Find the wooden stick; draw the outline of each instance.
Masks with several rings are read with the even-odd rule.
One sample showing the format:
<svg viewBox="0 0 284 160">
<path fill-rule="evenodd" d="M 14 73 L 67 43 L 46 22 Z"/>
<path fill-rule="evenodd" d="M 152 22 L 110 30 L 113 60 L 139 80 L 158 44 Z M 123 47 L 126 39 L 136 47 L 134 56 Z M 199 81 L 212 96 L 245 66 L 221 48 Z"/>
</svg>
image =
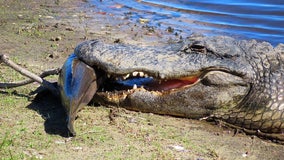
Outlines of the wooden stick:
<svg viewBox="0 0 284 160">
<path fill-rule="evenodd" d="M 58 95 L 59 95 L 59 92 L 57 87 L 52 84 L 52 83 L 45 80 L 41 77 L 33 73 L 32 73 L 25 69 L 21 67 L 15 63 L 13 61 L 9 60 L 9 57 L 3 54 L 0 54 L 0 63 L 2 62 L 6 64 L 8 66 L 15 70 L 24 76 L 28 77 L 29 78 L 33 81 L 37 82 L 43 86 L 44 87 L 50 90 L 53 94 Z"/>
<path fill-rule="evenodd" d="M 38 76 L 33 73 L 32 73 L 25 69 L 21 67 L 15 63 L 13 61 L 9 60 L 8 56 L 4 55 L 0 55 L 0 60 L 10 67 L 12 68 L 21 74 L 31 79 L 32 79 L 37 82 L 41 84 L 43 83 L 43 79 L 42 78 Z"/>
<path fill-rule="evenodd" d="M 35 82 L 35 80 L 31 79 L 26 79 L 26 80 L 15 82 L 11 82 L 1 83 L 0 81 L 0 88 L 5 88 L 5 89 L 9 88 L 13 88 L 23 86 L 29 84 L 33 82 Z M 56 68 L 58 69 L 53 69 L 45 71 L 39 75 L 39 77 L 44 78 L 51 75 L 58 75 L 60 71 L 60 68 Z"/>
</svg>

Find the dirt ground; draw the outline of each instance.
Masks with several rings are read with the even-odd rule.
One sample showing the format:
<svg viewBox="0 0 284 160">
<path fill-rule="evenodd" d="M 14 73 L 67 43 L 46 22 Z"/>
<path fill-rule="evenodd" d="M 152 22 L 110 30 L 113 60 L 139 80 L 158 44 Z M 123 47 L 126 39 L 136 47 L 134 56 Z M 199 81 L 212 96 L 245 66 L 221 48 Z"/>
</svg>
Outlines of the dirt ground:
<svg viewBox="0 0 284 160">
<path fill-rule="evenodd" d="M 240 133 L 235 134 L 233 130 L 203 121 L 178 118 L 130 111 L 120 108 L 108 106 L 87 106 L 80 112 L 75 124 L 78 135 L 74 138 L 68 138 L 66 134 L 65 120 L 66 116 L 58 98 L 46 92 L 34 96 L 29 94 L 40 86 L 35 83 L 14 89 L 0 89 L 0 159 L 193 159 L 197 160 L 210 159 L 284 159 L 284 146 L 276 143 Z M 47 69 L 60 67 L 77 44 L 87 39 L 103 39 L 107 41 L 119 41 L 130 44 L 141 45 L 159 45 L 176 41 L 183 37 L 187 36 L 187 33 L 179 32 L 174 32 L 170 29 L 166 30 L 150 26 L 143 20 L 135 22 L 127 18 L 127 14 L 120 16 L 114 15 L 100 11 L 97 7 L 84 1 L 74 0 L 40 0 L 36 1 L 28 0 L 22 1 L 0 0 L 0 53 L 9 55 L 12 60 L 38 74 Z M 4 65 L 0 63 L 0 82 L 7 82 L 20 80 L 24 78 Z M 57 76 L 51 76 L 48 80 L 57 81 Z M 114 114 L 114 119 L 110 119 L 110 113 Z"/>
</svg>

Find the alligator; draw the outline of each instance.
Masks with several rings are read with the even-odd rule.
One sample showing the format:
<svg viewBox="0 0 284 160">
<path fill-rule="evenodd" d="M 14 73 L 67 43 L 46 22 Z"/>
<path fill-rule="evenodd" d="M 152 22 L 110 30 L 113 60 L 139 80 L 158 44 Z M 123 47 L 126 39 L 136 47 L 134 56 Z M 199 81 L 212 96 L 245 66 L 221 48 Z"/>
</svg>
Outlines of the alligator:
<svg viewBox="0 0 284 160">
<path fill-rule="evenodd" d="M 226 36 L 213 36 L 193 35 L 184 40 L 163 46 L 141 46 L 118 43 L 107 43 L 101 40 L 89 40 L 78 45 L 63 66 L 58 80 L 62 103 L 66 110 L 68 117 L 68 128 L 71 135 L 76 136 L 73 124 L 79 110 L 93 99 L 96 103 L 119 106 L 130 110 L 197 119 L 204 119 L 218 121 L 233 127 L 241 129 L 248 133 L 280 141 L 284 141 L 284 44 L 280 44 L 275 47 L 267 42 L 258 42 L 254 40 L 239 40 Z"/>
</svg>

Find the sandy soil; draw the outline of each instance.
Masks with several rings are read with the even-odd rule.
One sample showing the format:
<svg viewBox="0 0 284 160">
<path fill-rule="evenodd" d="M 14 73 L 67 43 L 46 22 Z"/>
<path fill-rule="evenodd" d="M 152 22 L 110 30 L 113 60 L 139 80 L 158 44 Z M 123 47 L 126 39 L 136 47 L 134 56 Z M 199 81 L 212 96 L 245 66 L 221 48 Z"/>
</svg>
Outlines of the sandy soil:
<svg viewBox="0 0 284 160">
<path fill-rule="evenodd" d="M 58 98 L 47 92 L 42 93 L 36 96 L 29 95 L 29 93 L 37 89 L 39 85 L 35 83 L 15 89 L 0 90 L 0 159 L 139 159 L 264 159 L 282 159 L 284 155 L 284 146 L 253 136 L 249 136 L 242 133 L 235 134 L 233 130 L 222 127 L 202 121 L 170 117 L 144 113 L 134 112 L 111 106 L 86 106 L 80 113 L 76 121 L 77 137 L 69 139 L 66 134 L 65 120 L 66 116 Z M 159 45 L 177 41 L 182 37 L 186 37 L 187 33 L 161 29 L 148 25 L 143 21 L 134 22 L 128 19 L 127 15 L 119 16 L 103 12 L 83 1 L 75 0 L 56 0 L 52 1 L 44 0 L 34 1 L 30 0 L 22 1 L 18 0 L 14 1 L 0 0 L 0 52 L 9 55 L 11 59 L 32 71 L 38 74 L 47 69 L 60 67 L 77 44 L 87 39 L 102 39 L 106 41 L 120 41 L 124 43 L 139 45 Z M 24 79 L 1 63 L 0 68 L 0 81 L 8 82 Z M 50 76 L 49 81 L 56 81 L 58 76 Z M 111 114 L 114 119 L 110 118 Z"/>
</svg>

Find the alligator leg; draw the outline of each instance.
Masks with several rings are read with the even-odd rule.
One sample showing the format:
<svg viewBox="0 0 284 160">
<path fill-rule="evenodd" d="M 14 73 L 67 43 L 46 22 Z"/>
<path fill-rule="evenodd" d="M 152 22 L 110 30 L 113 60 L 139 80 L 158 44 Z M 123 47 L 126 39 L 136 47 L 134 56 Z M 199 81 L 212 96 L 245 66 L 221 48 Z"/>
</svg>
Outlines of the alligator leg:
<svg viewBox="0 0 284 160">
<path fill-rule="evenodd" d="M 58 80 L 61 99 L 63 105 L 66 111 L 67 115 L 67 127 L 71 136 L 76 136 L 76 133 L 74 129 L 74 122 L 78 111 L 85 105 L 89 103 L 96 92 L 98 87 L 98 83 L 96 74 L 94 69 L 90 67 L 83 62 L 77 59 L 76 55 L 71 55 L 67 60 L 63 66 Z"/>
</svg>

